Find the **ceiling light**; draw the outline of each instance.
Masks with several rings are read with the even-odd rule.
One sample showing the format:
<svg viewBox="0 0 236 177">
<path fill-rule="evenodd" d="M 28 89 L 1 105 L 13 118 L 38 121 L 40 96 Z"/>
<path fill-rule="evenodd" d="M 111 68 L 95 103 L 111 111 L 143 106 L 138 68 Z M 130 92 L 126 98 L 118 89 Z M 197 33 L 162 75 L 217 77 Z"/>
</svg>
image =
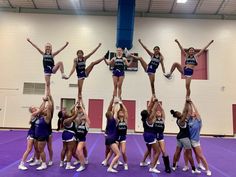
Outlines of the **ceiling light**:
<svg viewBox="0 0 236 177">
<path fill-rule="evenodd" d="M 186 0 L 177 0 L 177 3 L 186 3 L 188 1 Z"/>
</svg>

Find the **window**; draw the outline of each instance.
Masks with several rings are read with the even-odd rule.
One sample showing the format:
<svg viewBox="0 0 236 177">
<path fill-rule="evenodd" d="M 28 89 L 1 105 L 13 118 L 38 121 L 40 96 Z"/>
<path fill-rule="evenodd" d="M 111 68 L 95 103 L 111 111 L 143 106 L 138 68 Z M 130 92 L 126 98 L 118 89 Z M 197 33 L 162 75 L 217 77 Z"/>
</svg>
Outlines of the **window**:
<svg viewBox="0 0 236 177">
<path fill-rule="evenodd" d="M 25 82 L 23 88 L 23 94 L 30 94 L 43 95 L 45 92 L 45 83 L 33 83 Z"/>
</svg>

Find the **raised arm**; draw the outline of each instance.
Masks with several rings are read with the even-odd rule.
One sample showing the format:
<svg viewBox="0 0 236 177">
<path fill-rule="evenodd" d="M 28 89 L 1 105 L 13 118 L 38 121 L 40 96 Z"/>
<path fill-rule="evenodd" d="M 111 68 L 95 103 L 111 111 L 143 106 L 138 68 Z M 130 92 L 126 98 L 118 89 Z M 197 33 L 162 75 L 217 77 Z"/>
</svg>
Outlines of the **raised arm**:
<svg viewBox="0 0 236 177">
<path fill-rule="evenodd" d="M 121 107 L 124 111 L 126 123 L 127 123 L 128 117 L 128 111 L 126 107 L 123 103 L 122 101 L 121 103 Z"/>
<path fill-rule="evenodd" d="M 63 124 L 67 126 L 69 126 L 76 118 L 78 114 L 78 110 L 76 106 L 73 108 L 75 109 L 72 115 L 66 119 L 64 120 Z"/>
<path fill-rule="evenodd" d="M 147 106 L 147 111 L 150 113 L 152 110 L 154 103 L 153 99 L 154 101 L 154 97 L 151 97 L 151 98 L 148 103 Z"/>
<path fill-rule="evenodd" d="M 211 45 L 214 41 L 215 40 L 211 40 L 204 48 L 199 51 L 196 55 L 198 57 Z"/>
<path fill-rule="evenodd" d="M 141 45 L 152 58 L 154 54 L 142 43 L 141 39 L 138 40 Z"/>
<path fill-rule="evenodd" d="M 157 99 L 155 99 L 154 102 L 154 104 L 152 108 L 151 114 L 150 114 L 148 122 L 154 122 L 152 121 L 156 118 L 156 114 L 157 110 L 159 104 Z"/>
<path fill-rule="evenodd" d="M 115 58 L 114 56 L 111 60 L 107 59 L 104 60 L 107 65 L 109 65 L 113 63 L 114 63 L 115 59 Z"/>
<path fill-rule="evenodd" d="M 68 80 L 74 72 L 76 68 L 77 62 L 77 58 L 75 58 L 73 62 L 73 65 L 70 73 L 67 78 Z"/>
<path fill-rule="evenodd" d="M 182 46 L 176 38 L 175 41 L 178 45 L 181 51 L 182 52 L 183 52 L 186 57 L 187 54 Z"/>
<path fill-rule="evenodd" d="M 86 112 L 83 106 L 81 106 L 81 108 L 85 117 L 86 121 L 86 122 L 89 126 L 90 124 L 91 123 L 87 113 Z"/>
<path fill-rule="evenodd" d="M 185 104 L 182 114 L 182 116 L 180 120 L 180 124 L 183 124 L 181 125 L 185 124 L 185 119 L 186 121 L 189 110 L 190 103 L 186 101 Z"/>
<path fill-rule="evenodd" d="M 47 100 L 43 98 L 43 101 L 38 110 L 32 113 L 31 116 L 32 117 L 34 117 L 38 115 L 43 112 L 44 108 L 45 110 L 45 105 Z"/>
<path fill-rule="evenodd" d="M 47 115 L 45 116 L 45 120 L 48 124 L 50 122 L 53 117 L 54 107 L 54 102 L 52 96 L 48 96 L 47 98 L 48 100 L 47 111 Z"/>
<path fill-rule="evenodd" d="M 58 54 L 68 46 L 69 42 L 65 42 L 67 43 L 61 48 L 55 52 L 54 51 L 53 56 L 56 56 Z"/>
<path fill-rule="evenodd" d="M 130 58 L 132 59 L 128 62 L 127 58 L 125 58 L 124 62 L 125 60 L 125 65 L 128 66 L 130 66 L 132 64 L 133 60 L 133 58 Z"/>
<path fill-rule="evenodd" d="M 163 55 L 160 53 L 160 61 L 163 73 L 165 73 L 164 59 Z"/>
<path fill-rule="evenodd" d="M 110 102 L 108 107 L 107 112 L 112 111 L 112 108 L 114 100 L 114 96 L 113 96 Z"/>
<path fill-rule="evenodd" d="M 163 108 L 160 102 L 158 102 L 158 104 L 161 110 L 162 118 L 165 119 L 165 113 Z"/>
<path fill-rule="evenodd" d="M 197 118 L 200 119 L 201 119 L 201 117 L 194 103 L 192 101 L 191 104 L 192 108 L 195 113 Z"/>
<path fill-rule="evenodd" d="M 39 53 L 43 55 L 45 53 L 36 45 L 28 38 L 27 37 L 27 41 L 35 48 L 39 51 Z"/>
<path fill-rule="evenodd" d="M 88 54 L 89 55 L 84 56 L 84 60 L 86 60 L 96 52 L 101 45 L 101 43 L 99 43 L 99 44 L 93 51 Z"/>
</svg>

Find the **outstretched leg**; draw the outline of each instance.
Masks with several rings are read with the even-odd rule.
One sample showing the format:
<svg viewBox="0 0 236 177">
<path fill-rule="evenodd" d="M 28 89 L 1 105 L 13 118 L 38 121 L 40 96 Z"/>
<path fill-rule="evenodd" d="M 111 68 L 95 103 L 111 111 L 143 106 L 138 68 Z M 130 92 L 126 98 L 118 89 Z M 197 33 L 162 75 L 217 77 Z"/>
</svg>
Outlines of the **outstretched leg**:
<svg viewBox="0 0 236 177">
<path fill-rule="evenodd" d="M 181 65 L 179 63 L 175 62 L 175 64 L 174 62 L 171 68 L 169 73 L 164 75 L 166 76 L 164 77 L 168 77 L 166 78 L 170 79 L 172 74 L 177 67 L 177 69 L 183 76 L 184 72 L 183 69 Z"/>
<path fill-rule="evenodd" d="M 183 72 L 183 68 L 182 67 L 179 63 L 175 62 L 172 66 L 170 72 L 171 75 L 177 67 L 177 69 L 181 74 L 185 74 Z"/>
<path fill-rule="evenodd" d="M 95 65 L 99 64 L 100 62 L 104 60 L 104 58 L 100 58 L 102 59 L 99 59 L 93 62 L 87 67 L 85 71 L 87 76 L 89 75 Z"/>
<path fill-rule="evenodd" d="M 64 73 L 64 66 L 62 62 L 59 62 L 57 63 L 56 64 L 53 68 L 52 71 L 54 74 L 58 71 L 59 68 L 62 75 L 62 79 L 66 79 L 67 78 L 65 74 Z"/>
<path fill-rule="evenodd" d="M 142 57 L 138 57 L 137 59 L 139 60 L 145 72 L 146 72 L 147 68 L 147 64 Z"/>
</svg>

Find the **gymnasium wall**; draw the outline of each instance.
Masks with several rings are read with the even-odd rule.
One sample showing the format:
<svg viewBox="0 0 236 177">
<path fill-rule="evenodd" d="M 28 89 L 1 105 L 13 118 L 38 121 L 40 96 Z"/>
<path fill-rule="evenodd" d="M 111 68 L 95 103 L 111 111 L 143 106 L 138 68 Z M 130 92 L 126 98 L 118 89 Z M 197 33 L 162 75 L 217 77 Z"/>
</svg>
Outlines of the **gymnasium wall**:
<svg viewBox="0 0 236 177">
<path fill-rule="evenodd" d="M 29 118 L 28 107 L 31 105 L 40 105 L 42 95 L 23 95 L 23 82 L 44 82 L 44 78 L 42 64 L 42 56 L 25 40 L 28 37 L 43 49 L 46 42 L 52 42 L 54 52 L 68 41 L 70 45 L 56 57 L 54 61 L 63 61 L 66 74 L 70 72 L 77 49 L 83 49 L 85 54 L 93 50 L 101 41 L 102 47 L 87 61 L 87 65 L 92 61 L 102 57 L 108 49 L 115 52 L 116 22 L 116 17 L 98 16 L 81 16 L 37 14 L 0 13 L 0 106 L 2 109 L 0 112 L 0 127 L 16 127 L 20 128 L 29 127 L 28 122 Z M 236 21 L 216 20 L 178 19 L 150 18 L 135 18 L 134 43 L 133 52 L 137 52 L 148 61 L 149 57 L 137 41 L 140 37 L 146 46 L 151 49 L 156 45 L 160 46 L 161 51 L 165 58 L 165 66 L 168 71 L 174 61 L 181 62 L 180 51 L 173 39 L 178 38 L 182 45 L 187 48 L 191 46 L 198 48 L 203 48 L 212 38 L 216 41 L 209 47 L 208 75 L 210 80 L 193 80 L 191 86 L 191 98 L 196 104 L 201 114 L 203 121 L 202 134 L 214 134 L 233 135 L 232 112 L 232 104 L 235 103 L 236 93 L 235 77 L 236 55 L 235 51 L 236 35 L 235 31 L 236 27 Z M 182 111 L 185 97 L 185 81 L 181 79 L 179 73 L 175 72 L 173 79 L 169 81 L 163 77 L 160 67 L 156 74 L 156 90 L 158 98 L 162 101 L 164 109 L 166 110 L 166 133 L 174 133 L 178 131 L 175 121 L 169 113 L 169 109 L 176 109 Z M 123 99 L 128 100 L 136 100 L 136 114 L 135 131 L 142 131 L 142 125 L 140 119 L 140 111 L 146 107 L 146 101 L 151 97 L 151 91 L 148 78 L 139 64 L 139 68 L 138 72 L 127 72 L 123 87 Z M 102 63 L 95 67 L 84 84 L 83 93 L 86 106 L 88 106 L 88 99 L 104 99 L 104 114 L 111 98 L 113 87 L 111 72 L 103 61 Z M 77 84 L 76 73 L 68 80 L 62 80 L 59 72 L 52 77 L 51 89 L 55 102 L 56 114 L 60 106 L 60 98 L 76 98 L 77 94 L 77 88 L 69 88 L 69 84 Z M 56 128 L 57 117 L 55 113 L 53 121 L 53 128 Z M 105 118 L 104 116 L 102 129 L 105 129 Z"/>
</svg>

